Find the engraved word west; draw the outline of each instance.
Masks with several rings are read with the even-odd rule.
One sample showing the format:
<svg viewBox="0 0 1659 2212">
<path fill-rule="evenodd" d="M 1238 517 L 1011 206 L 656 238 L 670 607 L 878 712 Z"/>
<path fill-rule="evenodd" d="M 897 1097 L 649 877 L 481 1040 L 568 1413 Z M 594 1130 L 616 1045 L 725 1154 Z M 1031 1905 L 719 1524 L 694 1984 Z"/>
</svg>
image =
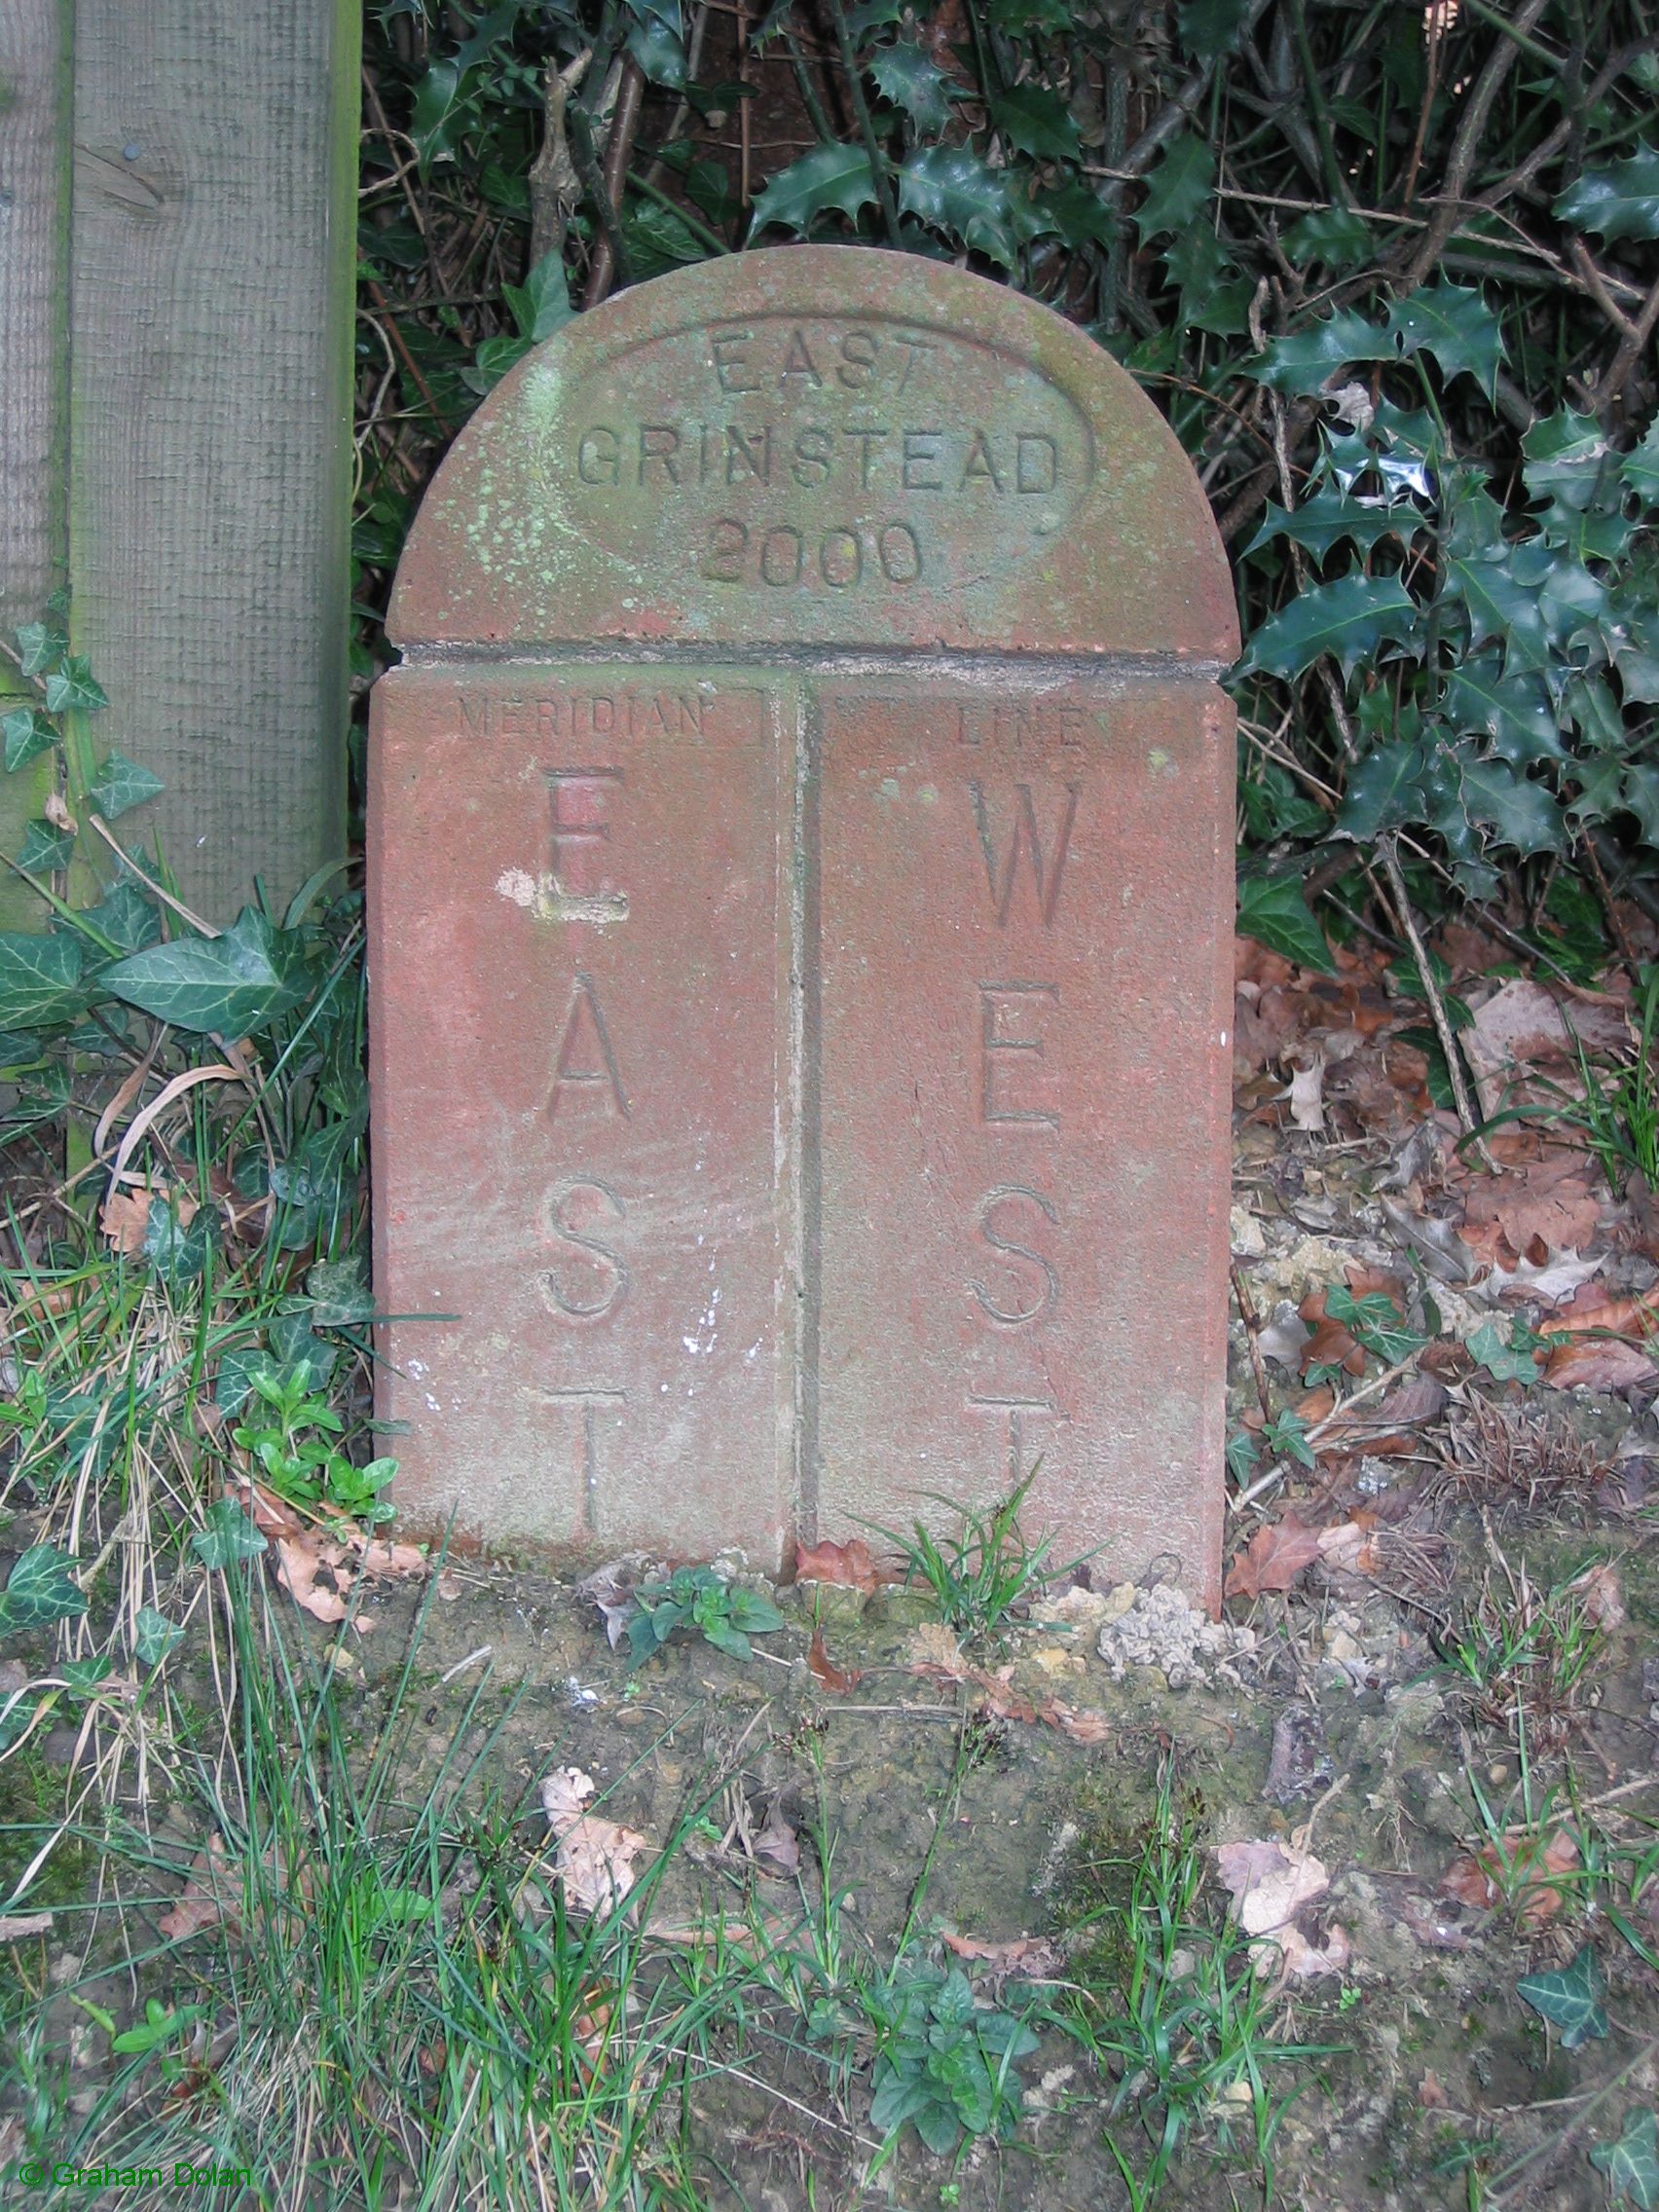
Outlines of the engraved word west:
<svg viewBox="0 0 1659 2212">
<path fill-rule="evenodd" d="M 1165 1558 L 1200 1601 L 1218 1597 L 1225 1361 L 1233 729 L 1216 677 L 1237 650 L 1230 577 L 1199 489 L 1174 437 L 1114 361 L 1046 308 L 943 265 L 864 249 L 798 248 L 735 256 L 631 288 L 571 323 L 504 377 L 454 444 L 412 530 L 387 626 L 405 660 L 375 686 L 368 820 L 378 1411 L 398 1428 L 396 1497 L 409 1525 L 592 1563 L 628 1550 L 703 1560 L 731 1545 L 773 1572 L 806 1542 L 987 1503 L 1032 1476 L 1024 1525 L 1119 1580 Z"/>
</svg>

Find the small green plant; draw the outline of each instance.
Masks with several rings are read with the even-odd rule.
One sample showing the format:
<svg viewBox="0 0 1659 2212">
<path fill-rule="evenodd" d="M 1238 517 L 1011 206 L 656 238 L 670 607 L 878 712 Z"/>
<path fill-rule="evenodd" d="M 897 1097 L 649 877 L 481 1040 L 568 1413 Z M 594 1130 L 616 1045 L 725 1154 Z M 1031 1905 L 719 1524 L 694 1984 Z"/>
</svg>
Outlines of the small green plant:
<svg viewBox="0 0 1659 2212">
<path fill-rule="evenodd" d="M 627 1623 L 632 1658 L 637 1665 L 653 1656 L 682 1625 L 698 1629 L 709 1643 L 740 1660 L 752 1657 L 751 1635 L 773 1633 L 787 1625 L 771 1601 L 762 1594 L 732 1583 L 709 1567 L 676 1568 L 666 1582 L 642 1584 L 635 1595 L 639 1608 Z"/>
<path fill-rule="evenodd" d="M 1240 2129 L 1271 2200 L 1275 2131 L 1289 2101 L 1271 2092 L 1267 2070 L 1303 2058 L 1329 2055 L 1341 2046 L 1302 2045 L 1282 2040 L 1273 1998 L 1251 1965 L 1247 1944 L 1228 1922 L 1205 1911 L 1201 1802 L 1177 1787 L 1172 1760 L 1163 1760 L 1149 1819 L 1137 1850 L 1092 1860 L 1086 1868 L 1085 1910 L 1076 1925 L 1078 1991 L 1070 2022 L 1073 2032 L 1117 2083 L 1109 2114 L 1113 2120 L 1133 2113 L 1147 2141 L 1140 2157 L 1109 2127 L 1104 2140 L 1137 2212 L 1155 2203 L 1179 2150 L 1196 2134 L 1214 2131 L 1219 2150 L 1236 2163 Z"/>
<path fill-rule="evenodd" d="M 866 1992 L 865 2005 L 877 2038 L 869 2120 L 892 2141 L 908 2121 L 931 2151 L 945 2156 L 958 2149 L 964 2134 L 1007 2139 L 1014 2131 L 1019 2109 L 1019 2089 L 1013 2066 L 1038 2048 L 1038 2038 L 1018 2015 L 977 2004 L 963 1970 L 901 1961 L 888 1978 Z"/>
<path fill-rule="evenodd" d="M 1475 1718 L 1548 1750 L 1559 1749 L 1577 1723 L 1586 1685 L 1604 1649 L 1606 1636 L 1592 1617 L 1588 1593 L 1570 1584 L 1540 1593 L 1525 1568 L 1498 1558 L 1498 1572 L 1487 1571 L 1476 1601 L 1444 1638 L 1441 1656 L 1467 1694 Z"/>
<path fill-rule="evenodd" d="M 245 1378 L 253 1394 L 269 1407 L 274 1418 L 258 1425 L 245 1420 L 233 1430 L 234 1442 L 253 1456 L 274 1492 L 295 1504 L 330 1510 L 376 1525 L 392 1519 L 395 1508 L 380 1494 L 395 1475 L 397 1459 L 383 1456 L 358 1467 L 331 1441 L 343 1431 L 344 1422 L 325 1398 L 314 1394 L 311 1363 L 304 1358 L 286 1375 L 272 1365 L 251 1367 Z"/>
<path fill-rule="evenodd" d="M 1013 1611 L 1042 1587 L 1051 1538 L 1046 1535 L 1033 1542 L 1024 1535 L 1019 1514 L 1040 1467 L 1039 1461 L 1007 1496 L 982 1512 L 934 1493 L 924 1493 L 956 1516 L 956 1532 L 940 1540 L 918 1518 L 909 1536 L 877 1525 L 877 1531 L 895 1545 L 904 1562 L 906 1582 L 919 1580 L 934 1592 L 943 1622 L 962 1636 L 994 1636 Z"/>
<path fill-rule="evenodd" d="M 1495 1114 L 1487 1125 L 1493 1128 L 1516 1121 L 1562 1127 L 1577 1133 L 1598 1161 L 1614 1195 L 1621 1197 L 1632 1177 L 1639 1175 L 1649 1192 L 1659 1191 L 1659 1087 L 1654 1074 L 1654 1045 L 1659 1032 L 1659 962 L 1642 967 L 1637 1042 L 1630 1057 L 1606 1068 L 1593 1060 L 1580 1040 L 1573 1038 L 1578 1079 L 1577 1095 L 1544 1078 L 1533 1078 L 1547 1097 L 1521 1102 Z"/>
</svg>

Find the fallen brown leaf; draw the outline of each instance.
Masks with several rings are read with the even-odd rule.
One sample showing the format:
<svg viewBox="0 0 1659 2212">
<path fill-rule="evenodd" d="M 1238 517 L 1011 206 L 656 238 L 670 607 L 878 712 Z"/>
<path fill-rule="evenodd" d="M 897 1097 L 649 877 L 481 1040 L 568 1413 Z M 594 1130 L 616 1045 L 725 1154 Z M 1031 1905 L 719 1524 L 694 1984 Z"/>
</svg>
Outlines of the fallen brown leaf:
<svg viewBox="0 0 1659 2212">
<path fill-rule="evenodd" d="M 421 1547 L 410 1543 L 372 1539 L 362 1545 L 356 1562 L 362 1573 L 374 1579 L 405 1579 L 423 1576 L 427 1570 L 430 1563 L 426 1554 Z"/>
<path fill-rule="evenodd" d="M 1566 1828 L 1558 1826 L 1547 1836 L 1538 1831 L 1512 1830 L 1505 1833 L 1501 1851 L 1495 1843 L 1453 1861 L 1442 1879 L 1440 1893 L 1477 1910 L 1492 1911 L 1506 1890 L 1519 1901 L 1518 1919 L 1524 1928 L 1539 1928 L 1560 1910 L 1563 1900 L 1559 1880 L 1581 1864 L 1577 1844 Z"/>
<path fill-rule="evenodd" d="M 648 1846 L 645 1835 L 584 1810 L 596 1789 L 591 1778 L 573 1766 L 556 1770 L 541 1784 L 540 1796 L 556 1847 L 555 1867 L 570 1908 L 585 1913 L 608 1912 L 624 1900 L 636 1882 L 635 1861 Z"/>
<path fill-rule="evenodd" d="M 1321 1555 L 1321 1530 L 1307 1526 L 1292 1512 L 1288 1512 L 1278 1521 L 1259 1528 L 1246 1548 L 1235 1556 L 1227 1576 L 1223 1595 L 1230 1597 L 1250 1597 L 1288 1590 L 1303 1570 Z"/>
<path fill-rule="evenodd" d="M 349 1609 L 345 1598 L 334 1588 L 318 1585 L 316 1578 L 324 1564 L 313 1544 L 304 1537 L 276 1537 L 276 1546 L 278 1557 L 277 1579 L 301 1607 L 324 1624 L 336 1625 L 346 1619 Z"/>
<path fill-rule="evenodd" d="M 999 1974 L 1020 1970 L 1029 1975 L 1043 1975 L 1054 1972 L 1062 1962 L 1061 1953 L 1049 1938 L 1030 1936 L 995 1941 L 946 1931 L 940 1931 L 943 1945 L 959 1958 L 983 1964 Z"/>
<path fill-rule="evenodd" d="M 822 1625 L 815 1625 L 808 1652 L 808 1666 L 816 1681 L 827 1691 L 837 1696 L 845 1696 L 856 1686 L 861 1677 L 860 1671 L 843 1669 L 830 1660 L 827 1650 Z"/>
<path fill-rule="evenodd" d="M 222 1837 L 216 1831 L 210 1834 L 205 1847 L 196 1854 L 186 1873 L 184 1891 L 158 1922 L 159 1932 L 169 1940 L 183 1940 L 222 1924 L 234 1934 L 240 1933 L 241 1887 L 239 1875 L 228 1859 Z"/>
<path fill-rule="evenodd" d="M 1557 1388 L 1581 1387 L 1609 1391 L 1651 1382 L 1659 1373 L 1659 1368 L 1648 1354 L 1619 1338 L 1578 1337 L 1552 1349 L 1541 1378 L 1547 1385 Z"/>
<path fill-rule="evenodd" d="M 1432 2070 L 1425 2070 L 1418 2094 L 1419 2105 L 1421 2109 L 1430 2110 L 1445 2109 L 1450 2102 L 1446 2089 Z"/>
<path fill-rule="evenodd" d="M 1116 1726 L 1106 1714 L 1092 1709 L 1076 1709 L 1055 1701 L 1046 1715 L 1072 1740 L 1086 1746 L 1096 1746 L 1116 1739 Z"/>
<path fill-rule="evenodd" d="M 1586 1617 L 1594 1625 L 1610 1631 L 1626 1624 L 1628 1612 L 1623 1597 L 1622 1580 L 1616 1565 L 1604 1561 L 1585 1569 L 1567 1587 L 1581 1596 Z"/>
<path fill-rule="evenodd" d="M 800 1853 L 796 1833 L 775 1804 L 763 1827 L 754 1839 L 754 1851 L 756 1858 L 770 1861 L 772 1872 L 781 1876 L 793 1874 L 799 1870 Z"/>
<path fill-rule="evenodd" d="M 827 1540 L 813 1547 L 796 1545 L 795 1577 L 796 1581 L 815 1580 L 858 1589 L 866 1594 L 873 1592 L 882 1580 L 867 1543 L 863 1538 L 855 1537 L 843 1545 Z"/>
</svg>

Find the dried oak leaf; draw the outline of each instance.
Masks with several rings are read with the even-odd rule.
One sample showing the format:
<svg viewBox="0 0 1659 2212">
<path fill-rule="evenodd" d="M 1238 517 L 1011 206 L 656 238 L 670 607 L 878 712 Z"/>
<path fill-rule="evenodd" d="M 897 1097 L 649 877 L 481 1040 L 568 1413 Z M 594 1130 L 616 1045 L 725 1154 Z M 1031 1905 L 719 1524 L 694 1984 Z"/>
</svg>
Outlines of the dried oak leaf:
<svg viewBox="0 0 1659 2212">
<path fill-rule="evenodd" d="M 1287 1512 L 1279 1521 L 1260 1527 L 1246 1548 L 1235 1555 L 1227 1574 L 1224 1595 L 1230 1597 L 1250 1597 L 1288 1590 L 1303 1570 L 1321 1555 L 1321 1530 L 1305 1525 L 1293 1512 Z"/>
<path fill-rule="evenodd" d="M 1330 1876 L 1324 1864 L 1310 1853 L 1297 1850 L 1293 1845 L 1271 1838 L 1224 1844 L 1215 1850 L 1219 1878 L 1234 1899 L 1239 1925 L 1249 1936 L 1271 1935 L 1286 1927 L 1303 1907 L 1320 1898 L 1330 1887 Z"/>
<path fill-rule="evenodd" d="M 795 1577 L 796 1581 L 815 1580 L 855 1588 L 866 1594 L 873 1592 L 882 1580 L 867 1543 L 862 1538 L 854 1537 L 843 1545 L 827 1540 L 815 1546 L 796 1545 Z"/>
<path fill-rule="evenodd" d="M 556 1847 L 555 1867 L 570 1908 L 585 1913 L 608 1912 L 622 1902 L 636 1882 L 635 1861 L 648 1846 L 645 1835 L 584 1810 L 596 1791 L 592 1779 L 575 1766 L 558 1769 L 541 1784 L 540 1796 Z"/>
<path fill-rule="evenodd" d="M 1539 1240 L 1553 1252 L 1581 1247 L 1595 1235 L 1602 1212 L 1602 1200 L 1593 1188 L 1591 1166 L 1583 1153 L 1559 1153 L 1471 1184 L 1466 1199 L 1461 1234 L 1465 1244 L 1480 1256 L 1496 1263 L 1500 1238 L 1520 1255 Z"/>
<path fill-rule="evenodd" d="M 1617 1337 L 1579 1337 L 1553 1349 L 1541 1377 L 1547 1385 L 1558 1388 L 1580 1386 L 1607 1392 L 1649 1383 L 1659 1375 L 1659 1367 L 1646 1352 Z"/>
</svg>

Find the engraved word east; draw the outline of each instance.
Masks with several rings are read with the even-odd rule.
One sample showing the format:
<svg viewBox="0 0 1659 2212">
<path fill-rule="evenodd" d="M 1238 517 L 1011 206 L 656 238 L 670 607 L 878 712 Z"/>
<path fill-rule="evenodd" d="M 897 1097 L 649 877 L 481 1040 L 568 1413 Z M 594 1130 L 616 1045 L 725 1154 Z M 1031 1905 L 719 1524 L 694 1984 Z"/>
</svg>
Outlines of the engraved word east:
<svg viewBox="0 0 1659 2212">
<path fill-rule="evenodd" d="M 948 587 L 994 559 L 1002 565 L 1052 546 L 1089 484 L 1095 462 L 1088 424 L 1068 395 L 1029 359 L 947 333 L 876 317 L 859 321 L 762 315 L 654 340 L 610 362 L 602 387 L 573 394 L 558 471 L 595 541 L 620 554 L 741 590 L 833 593 Z"/>
</svg>

